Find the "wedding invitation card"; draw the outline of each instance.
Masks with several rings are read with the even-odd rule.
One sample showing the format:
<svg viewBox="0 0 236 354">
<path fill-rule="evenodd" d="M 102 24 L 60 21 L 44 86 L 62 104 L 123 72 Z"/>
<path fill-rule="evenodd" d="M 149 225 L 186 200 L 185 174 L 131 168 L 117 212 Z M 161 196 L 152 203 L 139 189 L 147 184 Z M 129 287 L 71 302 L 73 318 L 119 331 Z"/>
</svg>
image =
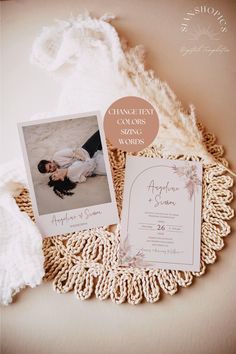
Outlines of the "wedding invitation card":
<svg viewBox="0 0 236 354">
<path fill-rule="evenodd" d="M 202 194 L 202 165 L 198 162 L 131 156 L 127 156 L 126 165 L 121 228 L 120 261 L 120 265 L 125 266 L 142 267 L 189 271 L 200 271 L 201 210 Z"/>
</svg>

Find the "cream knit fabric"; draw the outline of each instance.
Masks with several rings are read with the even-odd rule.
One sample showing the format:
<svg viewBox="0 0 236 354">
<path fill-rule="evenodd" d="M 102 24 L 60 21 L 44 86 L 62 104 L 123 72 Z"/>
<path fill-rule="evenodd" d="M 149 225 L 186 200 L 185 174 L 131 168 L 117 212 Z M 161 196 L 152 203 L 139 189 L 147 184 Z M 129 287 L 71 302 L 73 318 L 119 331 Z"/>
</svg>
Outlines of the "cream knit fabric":
<svg viewBox="0 0 236 354">
<path fill-rule="evenodd" d="M 43 265 L 44 259 L 42 249 L 42 238 L 37 228 L 26 213 L 21 213 L 15 201 L 14 196 L 17 196 L 27 184 L 23 166 L 17 161 L 12 162 L 0 166 L 0 303 L 6 305 L 11 302 L 13 296 L 26 286 L 34 287 L 40 283 L 44 274 L 44 269 Z"/>
</svg>

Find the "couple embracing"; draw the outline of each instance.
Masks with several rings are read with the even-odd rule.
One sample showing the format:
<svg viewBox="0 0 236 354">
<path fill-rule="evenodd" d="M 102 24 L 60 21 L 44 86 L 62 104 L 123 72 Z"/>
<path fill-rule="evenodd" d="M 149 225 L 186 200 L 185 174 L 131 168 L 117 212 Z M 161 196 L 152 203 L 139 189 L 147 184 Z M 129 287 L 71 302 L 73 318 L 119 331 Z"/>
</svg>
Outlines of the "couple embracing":
<svg viewBox="0 0 236 354">
<path fill-rule="evenodd" d="M 96 131 L 85 143 L 83 146 L 75 149 L 67 148 L 58 151 L 53 155 L 52 160 L 41 160 L 38 164 L 38 169 L 40 173 L 50 173 L 48 185 L 53 188 L 54 192 L 62 199 L 65 195 L 72 195 L 71 189 L 72 191 L 78 183 L 86 182 L 87 177 L 92 177 L 98 175 L 106 175 L 106 170 L 103 156 L 102 147 L 99 131 Z"/>
</svg>

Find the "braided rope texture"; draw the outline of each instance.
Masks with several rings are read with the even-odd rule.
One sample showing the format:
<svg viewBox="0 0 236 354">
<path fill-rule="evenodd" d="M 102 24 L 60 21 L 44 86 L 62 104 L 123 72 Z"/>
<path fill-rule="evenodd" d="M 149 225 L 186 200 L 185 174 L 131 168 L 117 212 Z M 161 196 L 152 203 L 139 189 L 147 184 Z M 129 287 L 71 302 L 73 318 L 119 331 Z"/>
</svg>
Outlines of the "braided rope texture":
<svg viewBox="0 0 236 354">
<path fill-rule="evenodd" d="M 199 123 L 199 127 L 203 135 L 203 141 L 209 151 L 221 164 L 216 163 L 209 165 L 203 164 L 203 186 L 201 240 L 201 268 L 199 272 L 181 271 L 160 269 L 136 268 L 125 268 L 118 265 L 119 242 L 120 238 L 119 231 L 119 226 L 96 228 L 84 231 L 71 233 L 60 236 L 44 238 L 43 243 L 43 248 L 45 259 L 45 280 L 52 280 L 54 289 L 59 293 L 65 293 L 73 290 L 78 299 L 85 300 L 94 295 L 100 300 L 110 298 L 115 303 L 120 304 L 126 301 L 131 304 L 138 304 L 143 300 L 153 304 L 160 299 L 161 292 L 166 294 L 173 295 L 178 291 L 179 287 L 187 287 L 191 285 L 195 277 L 199 277 L 205 274 L 207 265 L 215 263 L 217 257 L 216 252 L 221 250 L 224 246 L 224 237 L 230 234 L 230 228 L 227 221 L 234 217 L 234 211 L 228 204 L 233 200 L 233 193 L 229 190 L 233 183 L 233 179 L 227 175 L 224 166 L 228 168 L 228 163 L 223 157 L 223 147 L 215 144 L 216 139 L 213 134 L 205 132 L 204 128 Z M 121 212 L 124 179 L 125 159 L 126 154 L 114 148 L 108 144 L 110 161 L 119 213 Z M 34 220 L 33 212 L 28 192 L 25 188 L 16 200 L 21 211 L 26 212 Z M 152 146 L 138 153 L 137 155 L 151 157 L 162 157 L 156 146 Z M 201 161 L 201 158 L 195 156 L 171 155 L 166 158 L 184 160 Z"/>
</svg>

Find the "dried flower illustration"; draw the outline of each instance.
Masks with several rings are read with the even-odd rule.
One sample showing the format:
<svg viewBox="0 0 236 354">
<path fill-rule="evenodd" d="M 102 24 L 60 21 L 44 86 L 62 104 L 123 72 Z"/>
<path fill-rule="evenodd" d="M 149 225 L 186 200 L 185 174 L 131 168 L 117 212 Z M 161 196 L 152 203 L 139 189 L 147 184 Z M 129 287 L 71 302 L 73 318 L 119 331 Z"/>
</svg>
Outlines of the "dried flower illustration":
<svg viewBox="0 0 236 354">
<path fill-rule="evenodd" d="M 196 165 L 191 165 L 193 166 L 186 165 L 182 167 L 178 167 L 174 165 L 172 168 L 176 174 L 180 177 L 184 177 L 185 179 L 185 187 L 187 190 L 189 195 L 189 199 L 191 200 L 194 194 L 194 193 L 198 191 L 198 186 L 202 185 L 201 184 L 201 182 L 197 174 L 197 169 Z"/>
<path fill-rule="evenodd" d="M 150 264 L 149 263 L 144 261 L 144 254 L 141 248 L 138 252 L 137 252 L 134 254 L 132 254 L 132 246 L 129 242 L 128 235 L 127 236 L 122 243 L 121 241 L 120 248 L 120 262 L 122 266 L 129 267 L 146 267 Z"/>
</svg>

